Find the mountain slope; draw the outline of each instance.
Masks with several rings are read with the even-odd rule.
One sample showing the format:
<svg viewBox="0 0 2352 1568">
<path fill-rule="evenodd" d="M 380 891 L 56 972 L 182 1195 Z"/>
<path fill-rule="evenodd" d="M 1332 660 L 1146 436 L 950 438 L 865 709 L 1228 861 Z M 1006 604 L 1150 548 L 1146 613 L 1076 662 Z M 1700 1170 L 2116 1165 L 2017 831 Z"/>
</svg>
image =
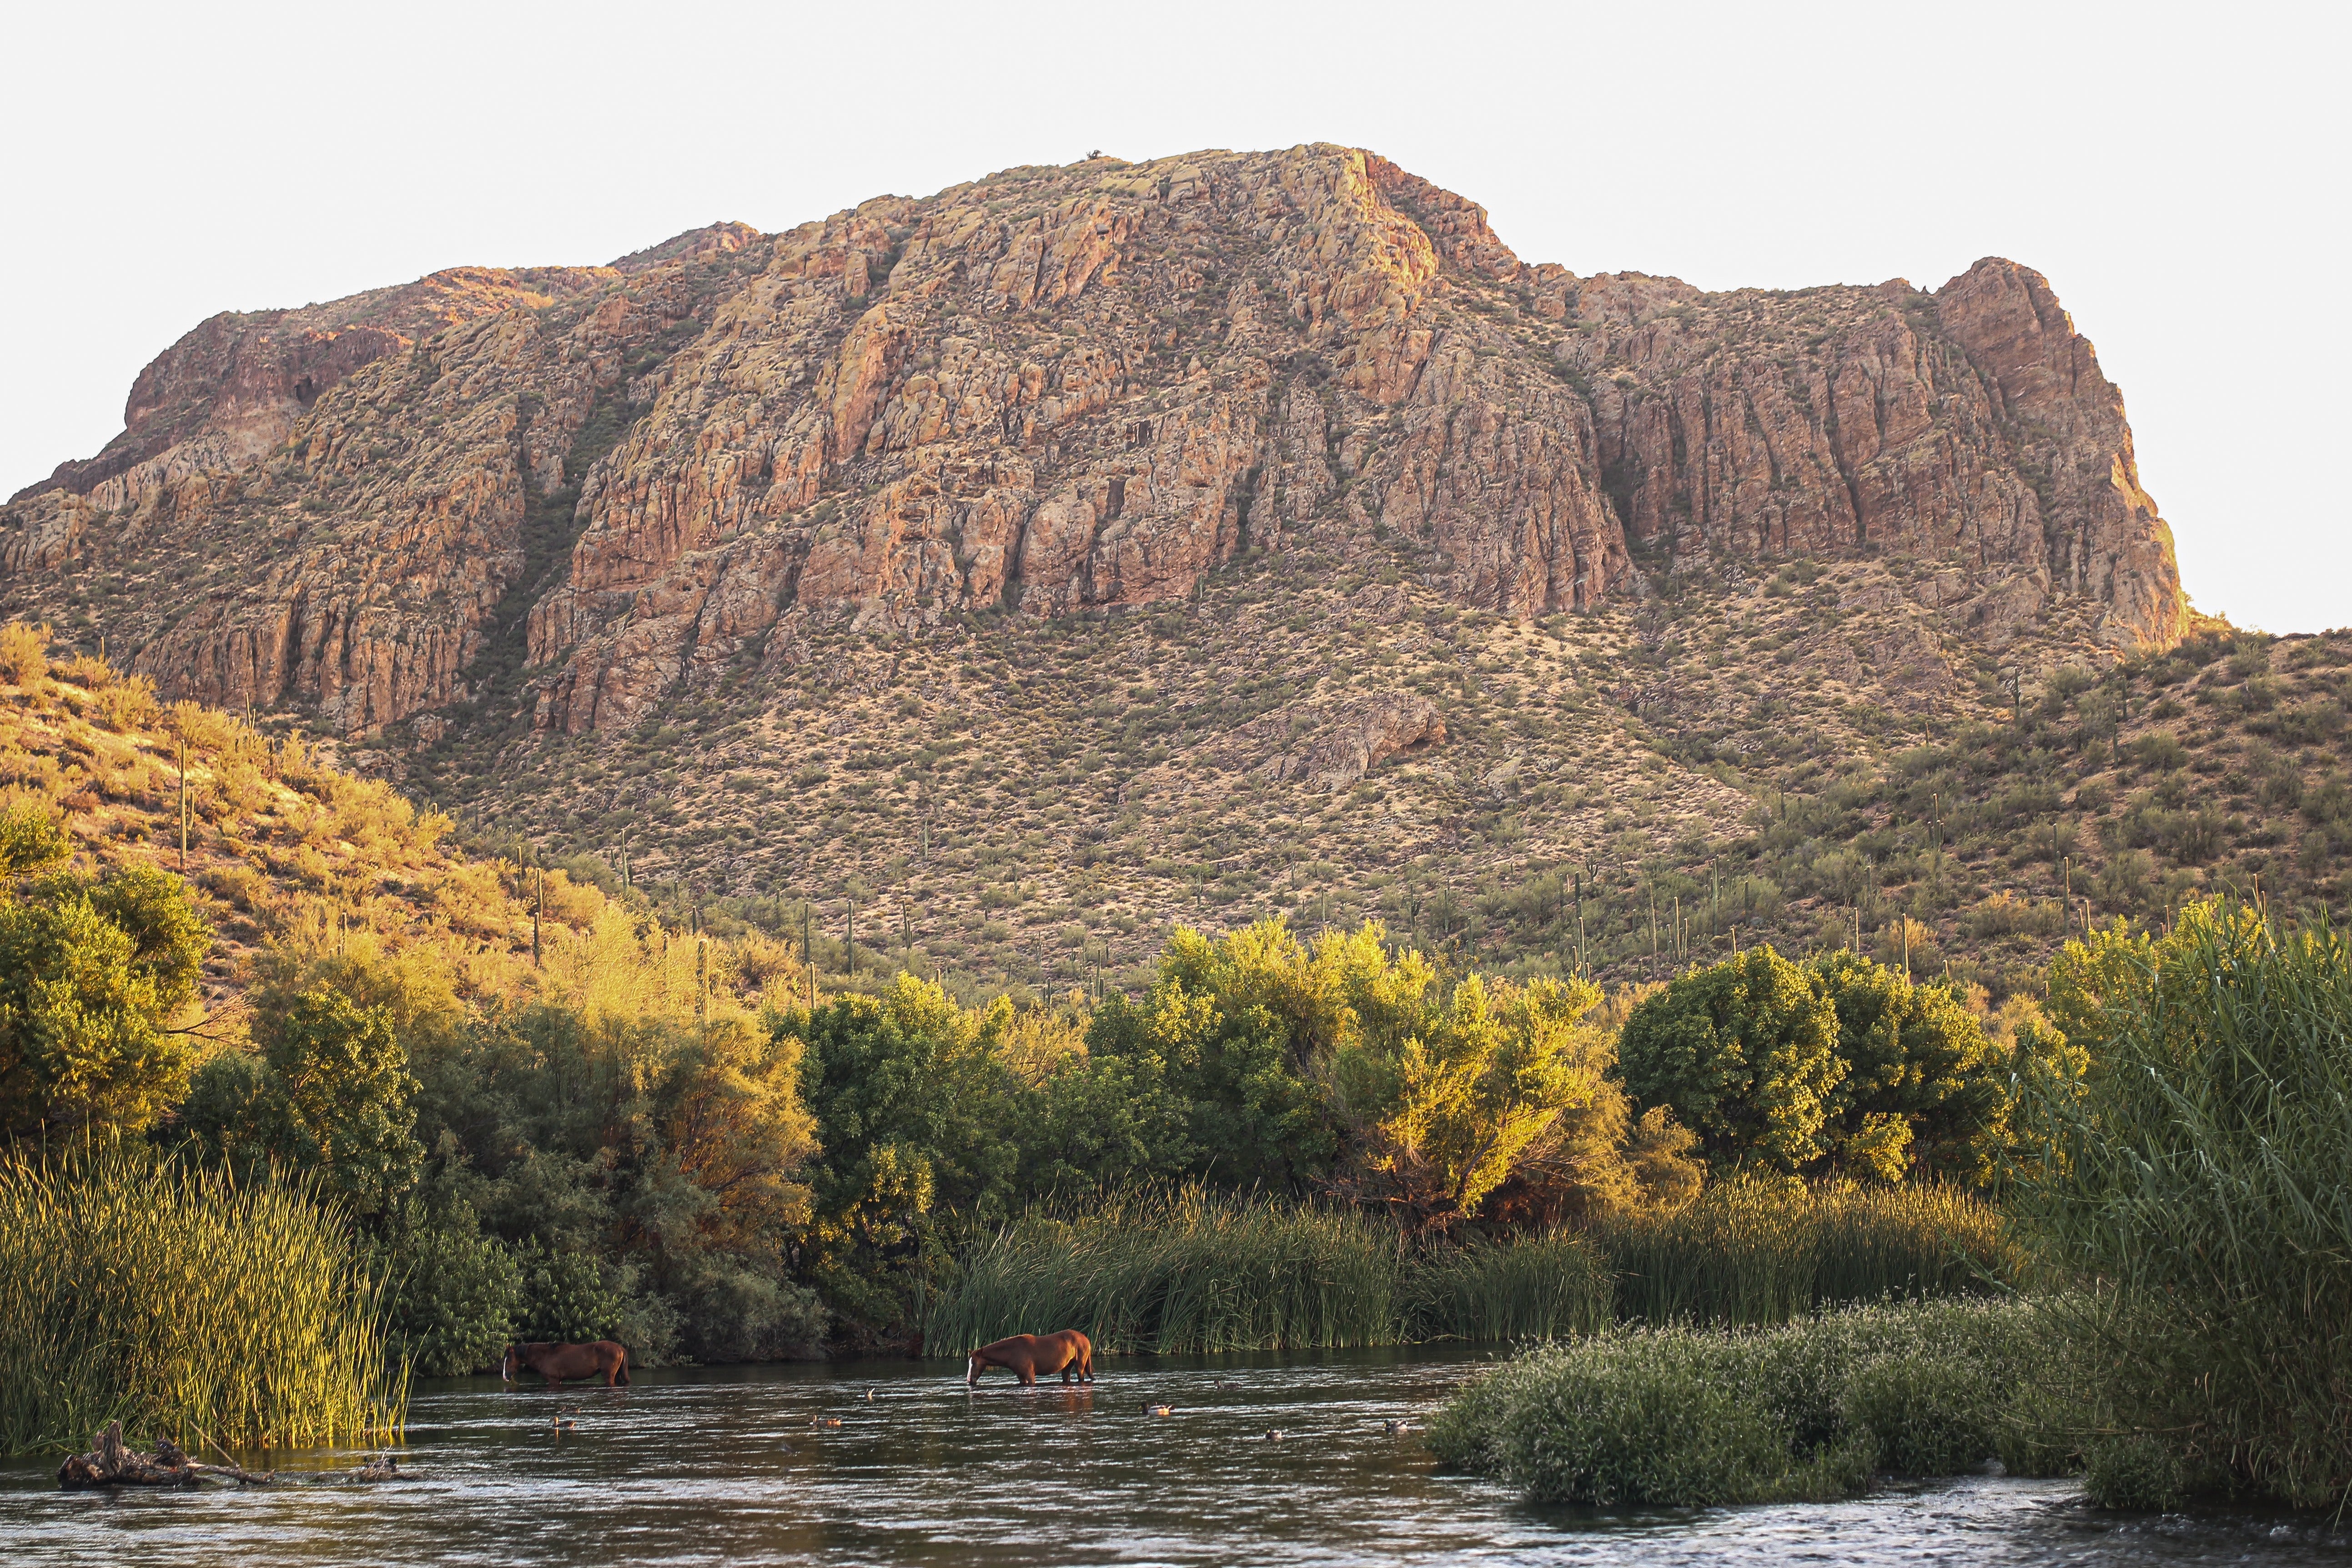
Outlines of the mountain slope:
<svg viewBox="0 0 2352 1568">
<path fill-rule="evenodd" d="M 0 513 L 0 603 L 108 647 L 174 695 L 309 715 L 363 764 L 457 813 L 776 920 L 793 898 L 866 907 L 865 942 L 982 982 L 1071 974 L 1080 953 L 1138 956 L 1168 917 L 1381 910 L 1427 933 L 1560 961 L 1559 914 L 1499 926 L 1481 904 L 1564 878 L 1654 889 L 1754 840 L 1756 803 L 1952 739 L 2025 697 L 2164 658 L 2196 628 L 2116 392 L 2038 273 L 1990 258 L 1931 293 L 1903 284 L 1706 294 L 1673 279 L 1522 264 L 1472 205 L 1362 151 L 1316 146 L 1011 170 L 919 200 L 887 196 L 776 237 L 717 224 L 602 268 L 447 275 L 299 313 L 207 323 L 143 374 L 124 438 Z M 1637 964 L 1649 893 L 1609 916 L 1617 947 L 1587 961 Z M 1782 888 L 1808 933 L 1821 895 Z"/>
</svg>

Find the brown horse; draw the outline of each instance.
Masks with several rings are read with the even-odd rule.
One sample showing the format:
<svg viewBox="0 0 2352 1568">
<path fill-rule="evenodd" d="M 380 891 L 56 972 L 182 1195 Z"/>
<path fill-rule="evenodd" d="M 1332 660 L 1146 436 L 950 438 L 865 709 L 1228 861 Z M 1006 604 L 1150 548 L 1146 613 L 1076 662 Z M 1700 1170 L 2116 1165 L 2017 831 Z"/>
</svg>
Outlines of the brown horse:
<svg viewBox="0 0 2352 1568">
<path fill-rule="evenodd" d="M 627 1352 L 622 1345 L 609 1340 L 586 1344 L 536 1342 L 509 1344 L 500 1363 L 501 1381 L 518 1382 L 520 1370 L 537 1371 L 550 1384 L 560 1386 L 567 1382 L 603 1376 L 606 1386 L 628 1385 Z"/>
<path fill-rule="evenodd" d="M 968 1364 L 967 1386 L 975 1385 L 982 1371 L 992 1364 L 1014 1372 L 1023 1385 L 1034 1385 L 1038 1375 L 1060 1373 L 1064 1384 L 1094 1382 L 1091 1342 L 1084 1333 L 1071 1329 L 1044 1335 L 1020 1334 L 991 1343 L 971 1352 Z"/>
</svg>

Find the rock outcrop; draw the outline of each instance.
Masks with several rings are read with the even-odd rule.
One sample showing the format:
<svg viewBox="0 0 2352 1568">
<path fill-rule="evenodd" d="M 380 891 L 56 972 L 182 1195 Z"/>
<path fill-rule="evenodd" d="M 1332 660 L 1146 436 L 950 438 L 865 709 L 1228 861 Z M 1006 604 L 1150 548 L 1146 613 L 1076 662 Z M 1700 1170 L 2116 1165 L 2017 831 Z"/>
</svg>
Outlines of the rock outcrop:
<svg viewBox="0 0 2352 1568">
<path fill-rule="evenodd" d="M 2120 396 L 2038 272 L 1988 258 L 1931 295 L 1898 279 L 1877 287 L 1704 295 L 1669 281 L 1626 275 L 1583 282 L 1563 306 L 1582 331 L 1560 348 L 1560 362 L 1589 388 L 1599 424 L 1605 482 L 1636 546 L 1655 549 L 1675 567 L 1801 552 L 1834 555 L 1874 548 L 1957 562 L 1970 580 L 1950 609 L 1956 626 L 2000 637 L 2059 594 L 2086 595 L 2101 604 L 2103 635 L 2117 647 L 2170 647 L 2181 637 L 2186 617 L 2169 532 L 2140 485 Z"/>
<path fill-rule="evenodd" d="M 1950 629 L 1999 638 L 2066 598 L 2091 601 L 2115 646 L 2168 646 L 2183 617 L 2168 533 L 2138 483 L 2119 397 L 2037 273 L 1990 259 L 1931 295 L 1905 285 L 1714 295 L 1639 274 L 1589 279 L 1517 260 L 1476 206 L 1360 150 L 1318 146 L 1011 170 L 919 200 L 887 196 L 776 237 L 717 224 L 596 268 L 454 272 L 307 310 L 215 318 L 142 373 L 117 442 L 17 499 L 0 521 L 0 596 L 27 609 L 72 574 L 107 574 L 111 639 L 167 689 L 225 703 L 311 705 L 351 733 L 498 691 L 488 721 L 572 733 L 647 719 L 681 681 L 797 658 L 812 628 L 860 625 L 911 633 L 980 611 L 1062 617 L 1190 596 L 1208 574 L 1265 551 L 1348 559 L 1402 547 L 1423 584 L 1467 605 L 1528 619 L 1641 593 L 1657 573 L 1744 570 L 1781 554 L 1893 551 L 1951 563 Z M 1366 729 L 1316 769 L 1334 782 L 1386 744 Z M 1885 657 L 1939 682 L 1910 643 Z"/>
</svg>

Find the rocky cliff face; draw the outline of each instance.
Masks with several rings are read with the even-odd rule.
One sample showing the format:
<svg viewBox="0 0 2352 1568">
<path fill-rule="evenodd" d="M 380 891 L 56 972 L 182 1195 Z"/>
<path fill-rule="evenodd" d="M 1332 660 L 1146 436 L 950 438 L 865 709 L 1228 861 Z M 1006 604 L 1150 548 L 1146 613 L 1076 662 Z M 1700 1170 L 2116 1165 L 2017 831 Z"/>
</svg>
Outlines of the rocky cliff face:
<svg viewBox="0 0 2352 1568">
<path fill-rule="evenodd" d="M 116 443 L 19 497 L 0 518 L 0 599 L 21 613 L 101 586 L 101 631 L 169 689 L 231 705 L 302 703 L 352 733 L 496 694 L 477 721 L 570 734 L 646 720 L 686 682 L 793 664 L 840 626 L 918 635 L 979 610 L 1057 617 L 1183 599 L 1229 563 L 1288 553 L 1341 562 L 1403 549 L 1418 590 L 1523 620 L 1640 595 L 1663 574 L 1738 580 L 1774 557 L 1893 552 L 1942 564 L 1914 587 L 1923 625 L 1999 641 L 2071 605 L 2115 647 L 2170 647 L 2184 616 L 2168 534 L 2137 480 L 2120 397 L 2037 273 L 1989 259 L 1931 294 L 1905 285 L 1714 295 L 1639 274 L 1587 279 L 1517 260 L 1475 206 L 1361 151 L 1320 147 L 1013 170 L 920 200 L 885 197 L 777 237 L 714 225 L 600 268 L 454 272 L 308 310 L 215 318 L 142 373 Z M 1336 779 L 1419 721 L 1333 713 L 1332 755 L 1303 766 Z"/>
<path fill-rule="evenodd" d="M 2121 398 L 2039 273 L 1989 258 L 1931 295 L 1898 280 L 1874 288 L 1704 295 L 1672 281 L 1624 275 L 1585 281 L 1564 305 L 1582 329 L 1558 352 L 1591 395 L 1600 430 L 1604 481 L 1633 537 L 1680 568 L 1696 560 L 1732 563 L 1797 552 L 1836 556 L 1875 546 L 1954 564 L 1948 583 L 1958 625 L 2002 636 L 2064 594 L 2095 601 L 2105 638 L 2121 648 L 2169 647 L 2182 637 L 2185 613 L 2168 531 L 2139 482 Z"/>
</svg>

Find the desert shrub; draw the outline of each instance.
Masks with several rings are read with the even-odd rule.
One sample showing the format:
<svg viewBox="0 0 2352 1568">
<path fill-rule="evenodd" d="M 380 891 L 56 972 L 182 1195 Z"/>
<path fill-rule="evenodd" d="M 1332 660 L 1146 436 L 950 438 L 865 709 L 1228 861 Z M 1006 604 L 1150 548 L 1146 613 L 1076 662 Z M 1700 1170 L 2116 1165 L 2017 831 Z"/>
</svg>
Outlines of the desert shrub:
<svg viewBox="0 0 2352 1568">
<path fill-rule="evenodd" d="M 133 675 L 97 689 L 97 709 L 105 725 L 118 732 L 135 732 L 154 724 L 161 711 L 152 679 L 144 675 Z"/>
<path fill-rule="evenodd" d="M 1993 894 L 1968 910 L 1962 921 L 1969 934 L 1980 940 L 2019 933 L 2045 937 L 2056 935 L 2065 928 L 2066 911 L 2057 901 L 2024 900 L 2003 889 Z"/>
<path fill-rule="evenodd" d="M 48 625 L 11 622 L 0 626 L 0 679 L 21 688 L 31 688 L 42 680 L 48 671 L 47 650 L 52 633 Z"/>
</svg>

